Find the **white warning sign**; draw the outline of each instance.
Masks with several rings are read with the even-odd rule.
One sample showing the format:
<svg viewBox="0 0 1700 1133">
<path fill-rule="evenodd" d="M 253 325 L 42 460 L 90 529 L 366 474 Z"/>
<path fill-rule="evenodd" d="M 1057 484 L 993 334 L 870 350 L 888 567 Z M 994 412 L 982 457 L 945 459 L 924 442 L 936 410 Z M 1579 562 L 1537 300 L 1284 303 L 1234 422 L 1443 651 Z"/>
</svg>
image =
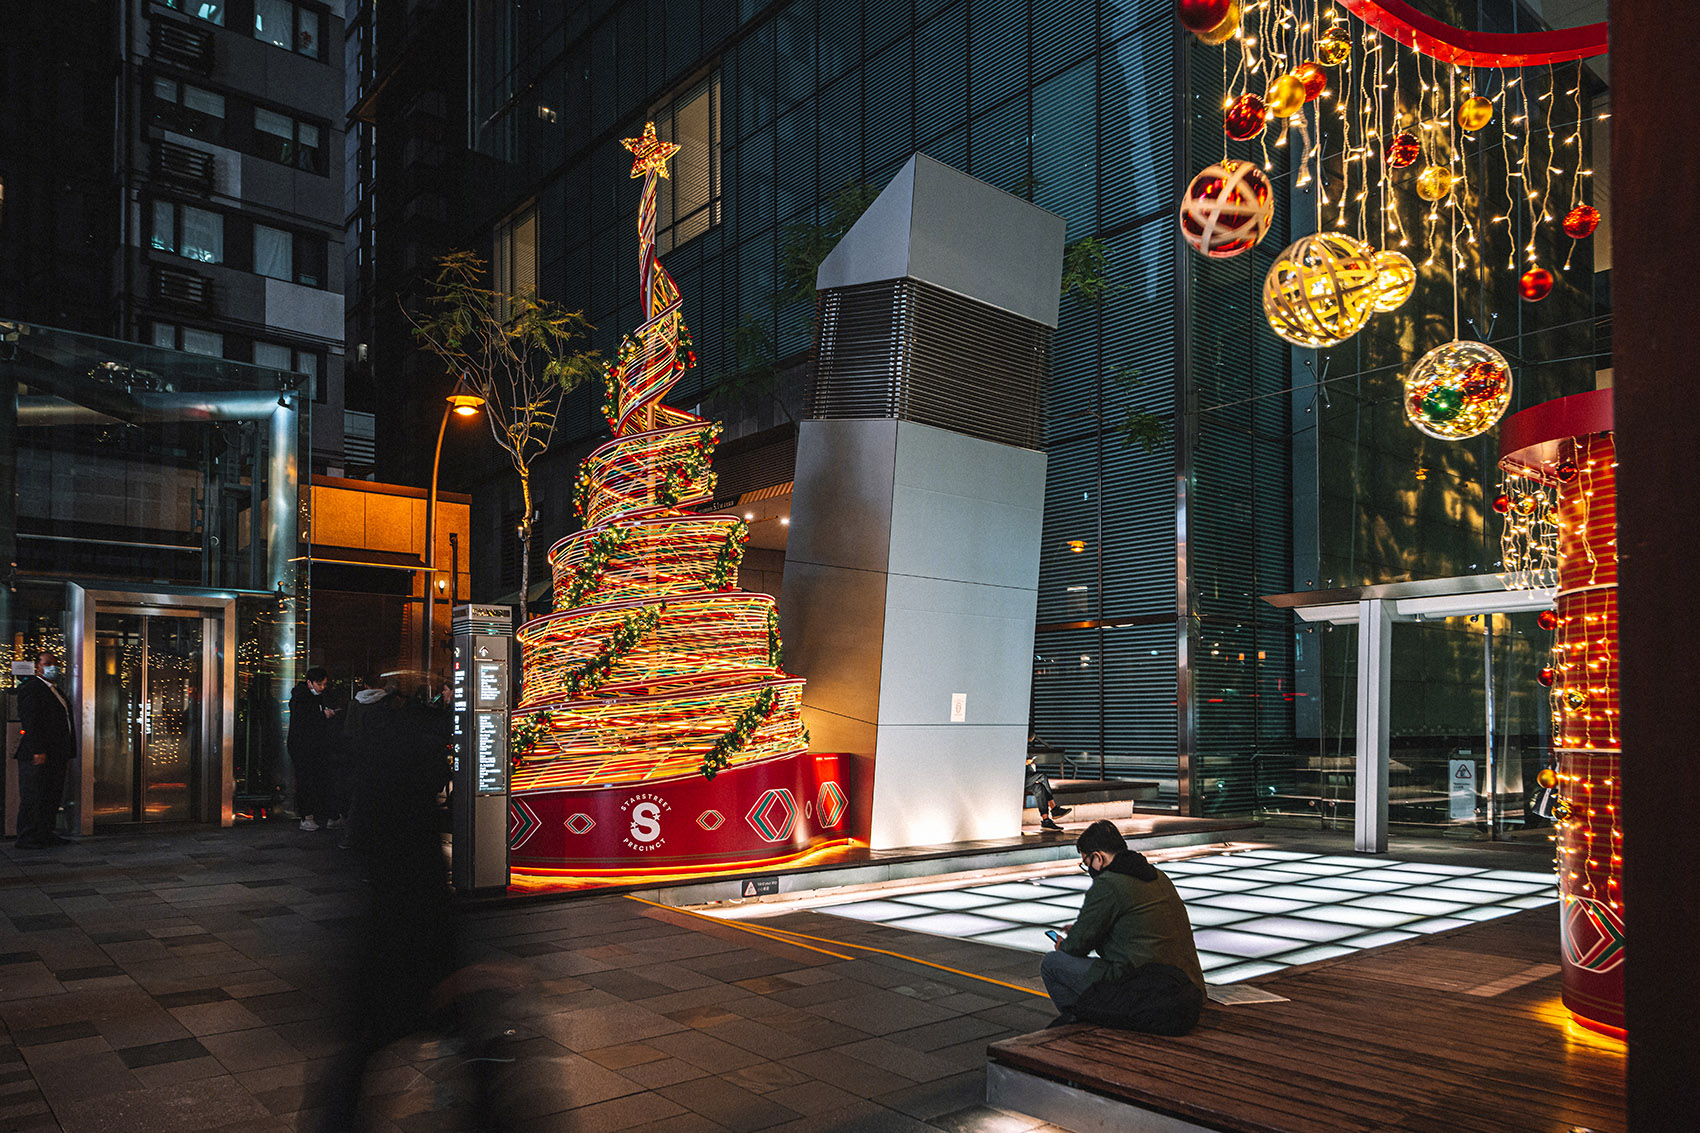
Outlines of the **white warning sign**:
<svg viewBox="0 0 1700 1133">
<path fill-rule="evenodd" d="M 1473 760 L 1452 758 L 1449 762 L 1450 820 L 1455 821 L 1474 821 L 1477 811 L 1478 784 L 1477 765 Z"/>
</svg>

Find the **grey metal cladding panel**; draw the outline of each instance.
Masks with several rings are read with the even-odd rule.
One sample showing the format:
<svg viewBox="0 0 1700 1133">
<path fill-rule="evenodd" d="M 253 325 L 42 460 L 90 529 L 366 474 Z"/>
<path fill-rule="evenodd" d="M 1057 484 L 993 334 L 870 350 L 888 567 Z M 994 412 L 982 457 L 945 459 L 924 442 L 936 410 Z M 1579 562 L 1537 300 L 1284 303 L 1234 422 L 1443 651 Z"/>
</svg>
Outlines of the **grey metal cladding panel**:
<svg viewBox="0 0 1700 1133">
<path fill-rule="evenodd" d="M 1026 725 L 976 726 L 959 724 L 932 726 L 880 726 L 874 773 L 873 816 L 870 843 L 874 849 L 1013 836 L 1020 831 Z"/>
<path fill-rule="evenodd" d="M 817 273 L 817 289 L 828 290 L 909 276 L 1049 327 L 1057 327 L 1062 259 L 1066 223 L 1062 218 L 925 155 L 915 154 L 822 263 Z"/>
<path fill-rule="evenodd" d="M 870 723 L 877 720 L 887 575 L 809 563 L 789 563 L 783 577 L 779 610 L 785 669 L 808 680 L 804 692 L 804 705 Z"/>
<path fill-rule="evenodd" d="M 879 691 L 879 723 L 961 727 L 950 722 L 951 694 L 966 693 L 968 724 L 1027 724 L 1033 665 L 1034 595 L 1031 590 L 893 575 L 886 590 L 884 645 Z"/>
<path fill-rule="evenodd" d="M 883 572 L 887 569 L 897 422 L 890 420 L 847 420 L 812 420 L 800 422 L 792 503 L 792 517 L 787 542 L 787 571 L 794 563 L 812 563 Z"/>
<path fill-rule="evenodd" d="M 924 155 L 917 155 L 909 256 L 909 275 L 1053 328 L 1058 324 L 1063 246 L 1067 227 L 1065 219 Z"/>
<path fill-rule="evenodd" d="M 891 510 L 889 569 L 891 573 L 1017 588 L 1033 594 L 1036 589 L 1043 518 L 1046 455 L 908 422 L 899 426 L 897 468 Z"/>
<path fill-rule="evenodd" d="M 822 262 L 817 272 L 816 289 L 824 290 L 900 278 L 909 274 L 909 245 L 916 164 L 921 155 L 914 155 L 903 167 Z"/>
</svg>

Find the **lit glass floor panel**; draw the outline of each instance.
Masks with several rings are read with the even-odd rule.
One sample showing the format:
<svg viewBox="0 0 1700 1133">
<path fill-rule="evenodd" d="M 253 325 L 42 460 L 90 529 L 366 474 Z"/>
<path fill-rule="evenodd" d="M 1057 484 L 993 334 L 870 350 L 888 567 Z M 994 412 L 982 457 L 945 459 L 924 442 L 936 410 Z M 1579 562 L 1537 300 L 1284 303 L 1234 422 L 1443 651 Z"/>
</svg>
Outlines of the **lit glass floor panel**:
<svg viewBox="0 0 1700 1133">
<path fill-rule="evenodd" d="M 1159 863 L 1187 902 L 1202 965 L 1211 983 L 1230 983 L 1281 968 L 1380 946 L 1557 902 L 1555 883 L 1551 873 L 1465 867 L 1258 849 Z M 823 912 L 910 930 L 1034 952 L 1051 949 L 1043 929 L 1073 922 L 1090 879 L 1072 868 L 1053 876 L 820 905 Z"/>
</svg>

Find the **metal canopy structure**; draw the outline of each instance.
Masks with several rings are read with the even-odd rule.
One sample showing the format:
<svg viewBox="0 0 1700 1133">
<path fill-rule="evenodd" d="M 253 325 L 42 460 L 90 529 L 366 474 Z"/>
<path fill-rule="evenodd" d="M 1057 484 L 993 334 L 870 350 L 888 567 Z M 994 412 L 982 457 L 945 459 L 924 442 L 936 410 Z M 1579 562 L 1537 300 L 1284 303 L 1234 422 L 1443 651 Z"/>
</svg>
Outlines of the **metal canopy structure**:
<svg viewBox="0 0 1700 1133">
<path fill-rule="evenodd" d="M 1264 600 L 1280 609 L 1291 609 L 1303 622 L 1359 625 L 1356 710 L 1354 848 L 1363 853 L 1381 853 L 1387 850 L 1391 645 L 1393 623 L 1499 613 L 1536 612 L 1554 607 L 1554 588 L 1510 588 L 1499 574 L 1425 580 L 1264 596 Z M 1490 745 L 1488 782 L 1492 783 L 1492 751 Z"/>
</svg>

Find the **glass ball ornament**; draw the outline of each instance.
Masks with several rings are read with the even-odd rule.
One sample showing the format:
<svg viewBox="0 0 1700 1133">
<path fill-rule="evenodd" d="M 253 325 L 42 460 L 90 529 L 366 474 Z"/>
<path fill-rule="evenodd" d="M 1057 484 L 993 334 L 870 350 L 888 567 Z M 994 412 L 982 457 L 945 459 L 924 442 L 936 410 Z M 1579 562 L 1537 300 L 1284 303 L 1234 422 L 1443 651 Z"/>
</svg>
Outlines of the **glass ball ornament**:
<svg viewBox="0 0 1700 1133">
<path fill-rule="evenodd" d="M 1525 517 L 1532 516 L 1536 511 L 1538 504 L 1534 496 L 1530 495 L 1524 495 L 1518 497 L 1515 503 L 1515 509 L 1518 515 Z"/>
<path fill-rule="evenodd" d="M 1394 168 L 1404 168 L 1413 164 L 1421 155 L 1421 143 L 1415 135 L 1409 132 L 1401 132 L 1391 139 L 1387 146 L 1385 160 L 1388 166 Z"/>
<path fill-rule="evenodd" d="M 1234 37 L 1240 29 L 1242 17 L 1240 4 L 1236 1 L 1230 4 L 1226 15 L 1213 27 L 1193 32 L 1196 38 L 1205 45 L 1215 46 L 1223 44 Z"/>
<path fill-rule="evenodd" d="M 1437 202 L 1443 199 L 1450 193 L 1453 182 L 1453 176 L 1450 170 L 1441 166 L 1427 166 L 1418 176 L 1416 186 L 1418 195 L 1423 199 L 1430 202 Z"/>
<path fill-rule="evenodd" d="M 1492 502 L 1492 507 L 1495 512 L 1503 515 L 1509 513 L 1511 509 L 1511 499 L 1509 495 L 1505 493 L 1501 493 L 1496 496 Z"/>
<path fill-rule="evenodd" d="M 1460 105 L 1457 115 L 1458 124 L 1466 131 L 1474 132 L 1480 130 L 1491 122 L 1493 115 L 1493 103 L 1485 97 L 1478 95 L 1470 98 Z"/>
<path fill-rule="evenodd" d="M 1347 61 L 1351 54 L 1352 42 L 1348 33 L 1342 27 L 1333 27 L 1317 43 L 1315 52 L 1317 60 L 1326 66 L 1337 66 Z"/>
<path fill-rule="evenodd" d="M 1299 239 L 1281 252 L 1265 278 L 1262 296 L 1263 311 L 1275 335 L 1300 347 L 1321 348 L 1337 345 L 1361 330 L 1375 310 L 1378 282 L 1372 247 L 1345 233 L 1321 233 Z"/>
<path fill-rule="evenodd" d="M 1521 275 L 1519 282 L 1519 291 L 1522 298 L 1529 302 L 1539 302 L 1550 294 L 1554 285 L 1554 278 L 1551 272 L 1541 267 L 1532 267 Z"/>
<path fill-rule="evenodd" d="M 1287 118 L 1298 112 L 1307 102 L 1304 82 L 1296 75 L 1288 73 L 1280 76 L 1273 81 L 1266 92 L 1265 101 L 1269 114 L 1274 117 Z"/>
<path fill-rule="evenodd" d="M 1237 97 L 1226 110 L 1224 117 L 1224 128 L 1227 135 L 1235 140 L 1246 141 L 1256 137 L 1264 130 L 1267 120 L 1267 109 L 1262 98 L 1249 92 Z"/>
<path fill-rule="evenodd" d="M 1542 610 L 1537 617 L 1537 622 L 1541 629 L 1549 631 L 1556 630 L 1558 623 L 1558 616 L 1554 610 Z"/>
<path fill-rule="evenodd" d="M 1259 167 L 1248 161 L 1225 161 L 1208 167 L 1191 181 L 1180 203 L 1179 222 L 1183 238 L 1197 251 L 1210 258 L 1232 258 L 1254 246 L 1267 234 L 1273 217 L 1274 193 L 1268 178 Z"/>
<path fill-rule="evenodd" d="M 1537 673 L 1537 682 L 1544 687 L 1551 687 L 1555 682 L 1557 678 L 1556 670 L 1551 666 L 1543 666 Z"/>
<path fill-rule="evenodd" d="M 1372 263 L 1377 274 L 1377 289 L 1373 304 L 1376 311 L 1385 313 L 1395 310 L 1408 300 L 1414 291 L 1417 280 L 1416 268 L 1407 256 L 1395 250 L 1385 250 L 1374 255 Z"/>
<path fill-rule="evenodd" d="M 1579 205 L 1569 211 L 1562 220 L 1562 227 L 1567 236 L 1579 240 L 1588 237 L 1597 229 L 1600 219 L 1600 212 L 1592 206 Z"/>
<path fill-rule="evenodd" d="M 1404 403 L 1409 421 L 1425 434 L 1443 440 L 1461 440 L 1476 436 L 1497 424 L 1511 401 L 1512 373 L 1501 353 L 1480 342 L 1454 340 L 1424 354 L 1404 377 Z M 1512 504 L 1521 512 L 1521 499 Z"/>
<path fill-rule="evenodd" d="M 1564 694 L 1564 702 L 1567 709 L 1574 712 L 1582 709 L 1588 704 L 1588 697 L 1584 692 L 1578 689 L 1569 689 Z"/>
<path fill-rule="evenodd" d="M 1203 33 L 1212 31 L 1227 19 L 1231 10 L 1238 10 L 1237 0 L 1177 0 L 1177 14 L 1180 21 L 1190 32 Z"/>
<path fill-rule="evenodd" d="M 1306 102 L 1314 101 L 1326 90 L 1328 78 L 1326 73 L 1320 65 L 1313 61 L 1304 61 L 1292 73 L 1304 86 Z"/>
<path fill-rule="evenodd" d="M 1551 789 L 1557 786 L 1559 781 L 1557 774 L 1552 768 L 1543 768 L 1536 776 L 1538 785 L 1546 789 Z"/>
<path fill-rule="evenodd" d="M 1563 460 L 1556 467 L 1555 473 L 1559 482 L 1567 484 L 1575 480 L 1579 471 L 1574 461 Z"/>
</svg>

